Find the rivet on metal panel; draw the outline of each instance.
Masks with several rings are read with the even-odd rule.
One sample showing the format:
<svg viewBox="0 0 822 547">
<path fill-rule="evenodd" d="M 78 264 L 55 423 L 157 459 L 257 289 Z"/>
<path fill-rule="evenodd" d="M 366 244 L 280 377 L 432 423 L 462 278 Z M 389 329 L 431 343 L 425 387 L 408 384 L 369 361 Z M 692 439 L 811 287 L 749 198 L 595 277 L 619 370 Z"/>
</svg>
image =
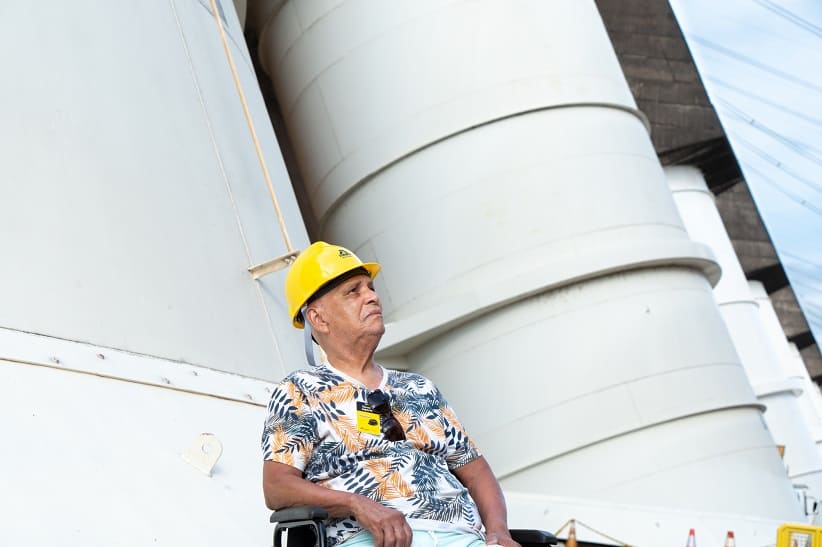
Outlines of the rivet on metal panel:
<svg viewBox="0 0 822 547">
<path fill-rule="evenodd" d="M 161 377 L 161 381 L 166 384 L 169 385 L 171 385 L 171 381 L 167 378 L 165 377 Z"/>
<path fill-rule="evenodd" d="M 54 356 L 53 356 L 48 359 L 53 363 L 58 364 L 60 364 L 60 359 Z"/>
<path fill-rule="evenodd" d="M 201 433 L 192 443 L 186 451 L 181 454 L 183 460 L 210 477 L 214 468 L 222 453 L 222 444 L 213 433 Z"/>
</svg>

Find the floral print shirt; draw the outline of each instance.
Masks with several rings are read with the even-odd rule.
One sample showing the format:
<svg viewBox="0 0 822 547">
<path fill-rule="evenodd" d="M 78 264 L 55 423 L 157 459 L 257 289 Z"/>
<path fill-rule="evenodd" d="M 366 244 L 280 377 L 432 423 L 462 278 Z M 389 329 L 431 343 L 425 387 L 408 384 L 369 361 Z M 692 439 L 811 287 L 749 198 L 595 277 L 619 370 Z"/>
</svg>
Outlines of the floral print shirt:
<svg viewBox="0 0 822 547">
<path fill-rule="evenodd" d="M 287 464 L 301 470 L 305 479 L 329 488 L 359 494 L 403 512 L 412 528 L 436 530 L 462 530 L 482 537 L 480 517 L 476 505 L 465 488 L 451 471 L 476 459 L 480 454 L 440 392 L 432 382 L 419 374 L 382 369 L 383 379 L 379 389 L 390 396 L 392 412 L 405 431 L 406 440 L 391 442 L 363 418 L 362 410 L 370 391 L 362 383 L 325 364 L 311 369 L 293 372 L 274 387 L 262 436 L 263 459 Z M 327 528 L 329 546 L 337 545 L 363 530 L 353 518 L 332 519 Z"/>
</svg>

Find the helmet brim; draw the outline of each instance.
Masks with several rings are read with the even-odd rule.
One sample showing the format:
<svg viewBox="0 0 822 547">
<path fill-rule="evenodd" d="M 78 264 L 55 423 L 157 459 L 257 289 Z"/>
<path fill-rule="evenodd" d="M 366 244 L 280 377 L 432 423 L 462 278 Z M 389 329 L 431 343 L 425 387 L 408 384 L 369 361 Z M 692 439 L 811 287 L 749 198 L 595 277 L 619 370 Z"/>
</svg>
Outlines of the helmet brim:
<svg viewBox="0 0 822 547">
<path fill-rule="evenodd" d="M 366 270 L 362 273 L 367 273 L 373 281 L 381 269 L 381 264 L 373 262 L 364 262 L 341 272 L 337 276 L 323 284 L 311 295 L 305 301 L 293 318 L 292 323 L 295 328 L 304 329 L 304 319 L 302 315 L 302 309 L 308 304 L 332 290 L 347 279 L 355 275 L 358 270 Z"/>
</svg>

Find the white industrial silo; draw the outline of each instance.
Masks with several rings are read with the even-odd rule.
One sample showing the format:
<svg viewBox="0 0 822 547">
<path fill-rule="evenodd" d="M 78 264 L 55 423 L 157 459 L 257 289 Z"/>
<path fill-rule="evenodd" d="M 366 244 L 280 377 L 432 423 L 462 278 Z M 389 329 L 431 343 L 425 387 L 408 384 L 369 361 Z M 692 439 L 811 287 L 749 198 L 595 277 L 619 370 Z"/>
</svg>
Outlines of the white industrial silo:
<svg viewBox="0 0 822 547">
<path fill-rule="evenodd" d="M 378 357 L 386 364 L 418 370 L 432 377 L 450 398 L 509 491 L 579 497 L 606 502 L 714 512 L 763 519 L 801 519 L 790 484 L 714 300 L 710 286 L 720 275 L 710 251 L 689 239 L 666 186 L 665 177 L 593 3 L 572 0 L 556 2 L 372 2 L 278 3 L 248 22 L 260 32 L 260 58 L 272 81 L 322 237 L 344 243 L 385 266 L 377 284 L 390 323 Z"/>
<path fill-rule="evenodd" d="M 249 545 L 270 542 L 270 527 L 261 494 L 259 438 L 271 381 L 303 363 L 299 338 L 287 322 L 282 293 L 282 271 L 255 282 L 246 269 L 287 252 L 210 3 L 175 0 L 168 2 L 5 2 L 0 8 L 0 62 L 4 75 L 0 95 L 0 398 L 3 439 L 0 545 Z M 308 242 L 232 4 L 223 1 L 218 12 L 293 247 L 301 248 Z"/>
<path fill-rule="evenodd" d="M 801 355 L 795 344 L 789 343 L 781 326 L 771 300 L 761 283 L 756 281 L 750 281 L 749 286 L 751 292 L 757 303 L 760 316 L 768 334 L 768 338 L 778 355 L 780 364 L 785 377 L 797 382 L 802 386 L 799 401 L 805 421 L 808 425 L 813 439 L 818 449 L 822 448 L 822 396 L 818 387 L 810 377 Z"/>
<path fill-rule="evenodd" d="M 784 460 L 790 477 L 795 484 L 809 488 L 811 495 L 822 498 L 822 460 L 819 456 L 811 428 L 802 409 L 801 397 L 807 386 L 803 377 L 790 369 L 795 363 L 788 355 L 787 343 L 775 315 L 771 318 L 760 308 L 769 299 L 760 283 L 747 281 L 714 202 L 714 198 L 697 167 L 666 167 L 666 175 L 680 213 L 691 237 L 710 246 L 718 259 L 724 275 L 715 288 L 716 299 L 740 359 L 745 368 L 758 399 L 765 407 L 764 418 L 777 444 L 784 447 Z M 784 347 L 780 349 L 779 336 Z M 779 329 L 779 334 L 773 333 L 774 329 Z"/>
</svg>

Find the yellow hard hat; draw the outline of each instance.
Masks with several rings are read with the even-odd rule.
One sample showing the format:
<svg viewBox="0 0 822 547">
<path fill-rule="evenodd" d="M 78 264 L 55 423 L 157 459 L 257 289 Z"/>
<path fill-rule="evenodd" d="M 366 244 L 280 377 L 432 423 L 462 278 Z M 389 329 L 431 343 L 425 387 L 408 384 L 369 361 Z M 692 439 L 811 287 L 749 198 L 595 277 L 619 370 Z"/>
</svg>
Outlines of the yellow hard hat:
<svg viewBox="0 0 822 547">
<path fill-rule="evenodd" d="M 289 314 L 295 327 L 299 329 L 303 328 L 302 308 L 315 293 L 328 283 L 351 271 L 361 268 L 367 271 L 373 280 L 382 267 L 377 263 L 364 263 L 351 251 L 343 247 L 319 241 L 312 244 L 299 255 L 290 267 L 285 280 L 285 293 Z"/>
</svg>

